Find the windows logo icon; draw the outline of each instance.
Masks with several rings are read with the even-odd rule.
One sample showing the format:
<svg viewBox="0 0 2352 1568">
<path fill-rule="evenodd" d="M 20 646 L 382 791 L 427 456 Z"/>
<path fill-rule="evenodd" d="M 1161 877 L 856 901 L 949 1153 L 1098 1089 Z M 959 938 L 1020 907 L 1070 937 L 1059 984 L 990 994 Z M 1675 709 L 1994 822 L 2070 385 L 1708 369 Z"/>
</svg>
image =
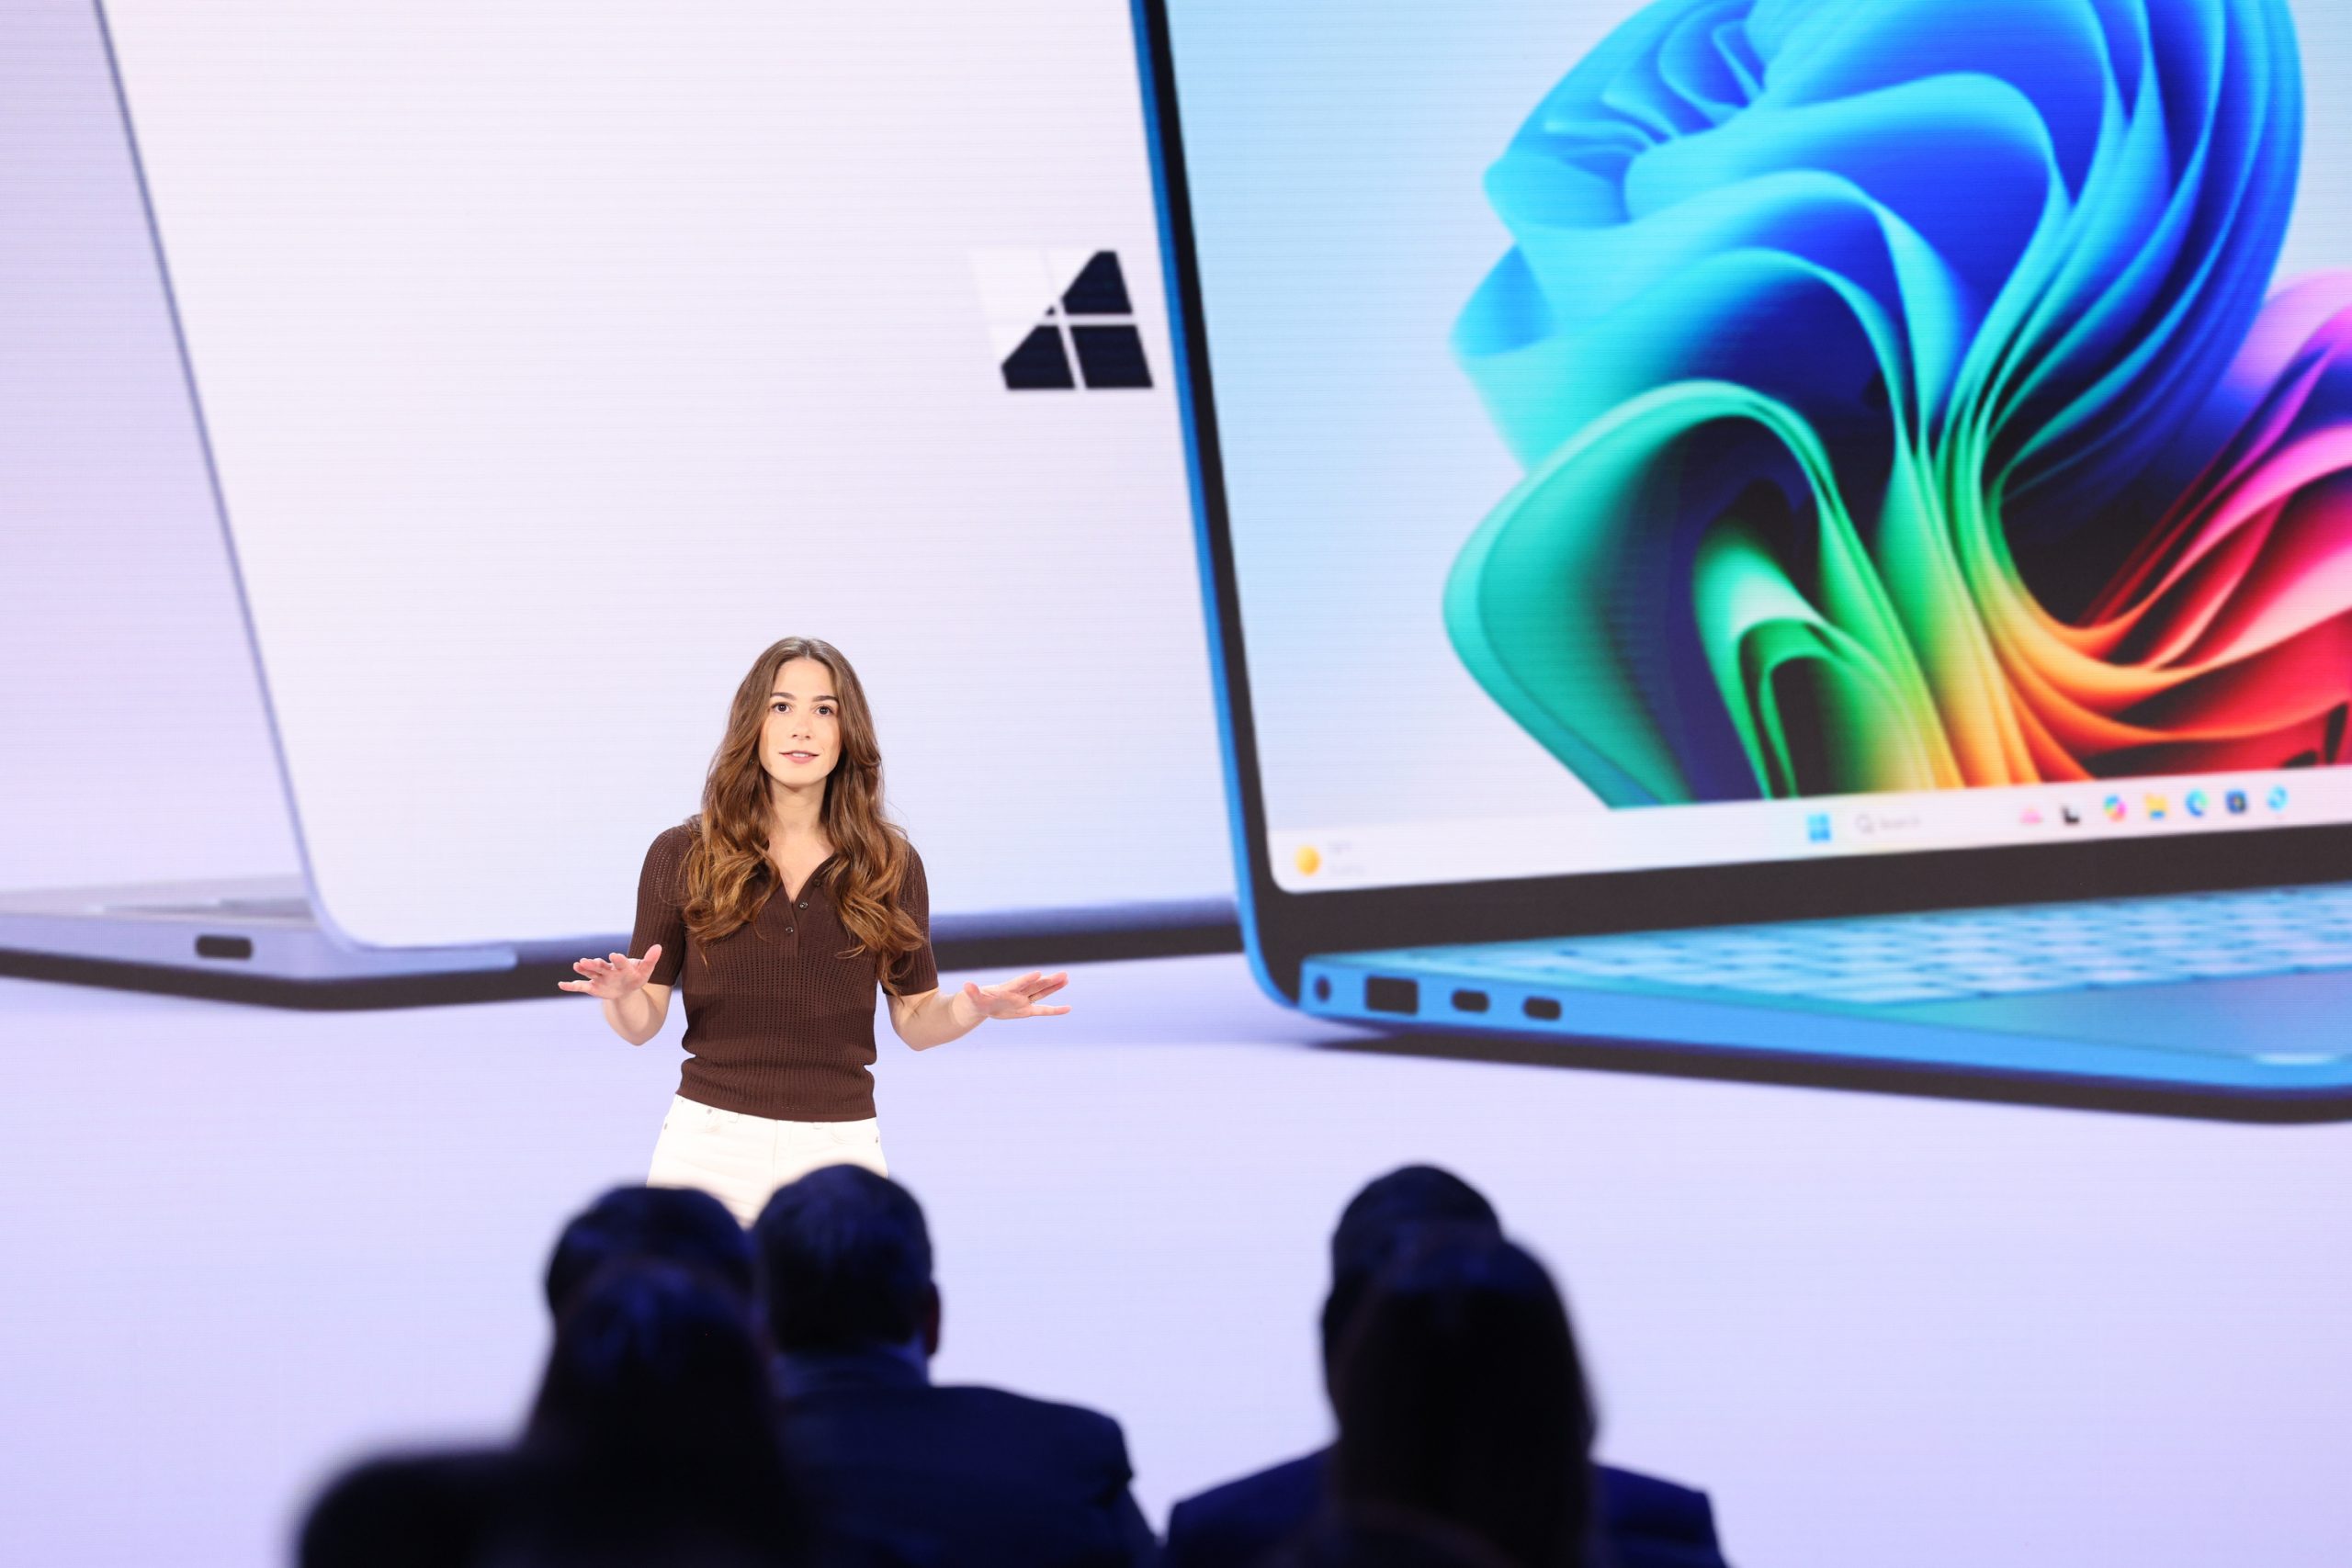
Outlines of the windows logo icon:
<svg viewBox="0 0 2352 1568">
<path fill-rule="evenodd" d="M 1118 254 L 1110 250 L 992 250 L 974 251 L 972 258 L 989 336 L 1006 389 L 1015 391 L 1139 389 L 1153 387 L 1142 339 Z"/>
</svg>

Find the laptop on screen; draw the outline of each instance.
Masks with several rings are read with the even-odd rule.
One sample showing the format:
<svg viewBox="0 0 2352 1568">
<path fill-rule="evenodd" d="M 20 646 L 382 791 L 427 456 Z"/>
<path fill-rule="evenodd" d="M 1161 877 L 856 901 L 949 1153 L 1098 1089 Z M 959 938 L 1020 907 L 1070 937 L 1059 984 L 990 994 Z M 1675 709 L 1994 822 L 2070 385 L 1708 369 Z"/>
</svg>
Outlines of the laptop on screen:
<svg viewBox="0 0 2352 1568">
<path fill-rule="evenodd" d="M 1250 953 L 1268 988 L 1310 1011 L 1396 1028 L 1503 1033 L 2290 1097 L 2352 1089 L 2352 774 L 2343 768 L 2352 664 L 2352 225 L 2339 203 L 2352 144 L 2304 100 L 2352 51 L 2352 10 L 2275 0 L 1960 6 L 1883 0 L 1493 0 L 1447 6 L 1146 0 L 1138 6 Z"/>
<path fill-rule="evenodd" d="M 99 23 L 92 6 L 60 0 L 0 11 L 0 56 L 12 62 L 11 116 L 0 155 L 15 235 L 0 276 L 0 327 L 12 397 L 26 412 L 0 434 L 0 573 L 16 590 L 0 632 L 15 676 L 1 705 L 0 792 L 10 810 L 0 862 L 0 961 L 10 972 L 231 990 L 353 998 L 359 986 L 422 974 L 500 974 L 517 962 L 508 943 L 433 944 L 405 950 L 365 949 L 322 919 L 291 813 L 252 646 Z"/>
<path fill-rule="evenodd" d="M 198 12 L 168 0 L 44 0 L 6 12 L 7 56 L 45 62 L 54 114 L 9 141 L 17 227 L 71 252 L 0 303 L 10 345 L 54 337 L 68 347 L 26 396 L 49 399 L 49 500 L 23 529 L 30 572 L 71 553 L 89 596 L 179 595 L 172 622 L 266 700 L 239 773 L 280 800 L 293 843 L 187 859 L 235 876 L 164 878 L 129 854 L 46 857 L 74 886 L 1 874 L 0 949 L 304 981 L 563 960 L 622 944 L 647 841 L 691 810 L 731 691 L 758 649 L 789 631 L 825 636 L 855 660 L 882 733 L 892 807 L 926 858 L 941 941 L 1102 950 L 1215 944 L 1233 917 L 1189 519 L 1128 17 L 1080 0 L 1040 0 L 1020 44 L 994 11 L 946 7 L 911 34 L 888 14 L 837 7 L 522 6 L 492 26 L 468 6 L 272 4 Z M 55 593 L 28 611 L 80 634 L 99 616 Z M 98 727 L 66 725 L 43 753 L 105 748 Z M 175 586 L 153 581 L 155 558 L 212 556 Z M 186 664 L 185 643 L 157 633 L 136 660 Z M 166 794 L 189 791 L 190 754 L 154 747 L 175 766 Z"/>
</svg>

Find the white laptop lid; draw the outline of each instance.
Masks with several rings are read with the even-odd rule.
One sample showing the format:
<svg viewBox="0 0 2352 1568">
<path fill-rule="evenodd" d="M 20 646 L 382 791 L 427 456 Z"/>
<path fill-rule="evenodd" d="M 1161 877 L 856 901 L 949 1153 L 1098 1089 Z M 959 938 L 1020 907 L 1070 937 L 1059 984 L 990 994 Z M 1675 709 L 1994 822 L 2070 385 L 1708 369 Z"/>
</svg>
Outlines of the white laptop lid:
<svg viewBox="0 0 2352 1568">
<path fill-rule="evenodd" d="M 7 596 L 0 621 L 0 891 L 294 876 L 298 863 L 245 632 L 96 15 L 78 0 L 0 6 L 0 198 L 8 215 L 0 262 L 0 577 Z"/>
<path fill-rule="evenodd" d="M 119 2 L 105 8 L 187 344 L 317 894 L 336 928 L 368 944 L 548 940 L 626 926 L 644 844 L 692 808 L 733 686 L 758 649 L 786 632 L 825 636 L 854 659 L 876 705 L 894 804 L 928 861 L 944 914 L 1199 900 L 1227 894 L 1231 877 L 1129 26 L 1125 8 L 1073 0 L 1020 5 L 516 5 Z M 1153 384 L 1147 389 L 1008 391 L 1001 367 L 1080 262 L 1116 253 Z"/>
</svg>

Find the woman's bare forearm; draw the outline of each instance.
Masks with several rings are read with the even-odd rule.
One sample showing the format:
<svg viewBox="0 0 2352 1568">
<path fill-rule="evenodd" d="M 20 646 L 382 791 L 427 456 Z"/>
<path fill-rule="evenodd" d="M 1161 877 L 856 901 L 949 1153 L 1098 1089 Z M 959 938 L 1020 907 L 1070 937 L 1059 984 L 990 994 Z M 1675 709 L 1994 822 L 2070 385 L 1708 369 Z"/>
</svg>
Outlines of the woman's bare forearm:
<svg viewBox="0 0 2352 1568">
<path fill-rule="evenodd" d="M 641 1045 L 660 1033 L 666 1018 L 669 987 L 645 985 L 618 998 L 602 998 L 602 1011 L 610 1028 L 633 1045 Z"/>
<path fill-rule="evenodd" d="M 975 1013 L 959 991 L 934 990 L 915 998 L 901 999 L 892 1010 L 893 1028 L 906 1044 L 916 1050 L 923 1050 L 958 1039 L 978 1026 L 985 1019 Z"/>
</svg>

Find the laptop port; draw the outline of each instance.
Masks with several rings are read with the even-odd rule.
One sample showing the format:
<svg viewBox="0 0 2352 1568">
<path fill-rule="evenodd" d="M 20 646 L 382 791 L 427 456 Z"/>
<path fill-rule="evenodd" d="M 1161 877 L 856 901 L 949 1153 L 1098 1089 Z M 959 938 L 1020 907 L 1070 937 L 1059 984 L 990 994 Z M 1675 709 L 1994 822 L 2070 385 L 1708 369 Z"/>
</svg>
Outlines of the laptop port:
<svg viewBox="0 0 2352 1568">
<path fill-rule="evenodd" d="M 1364 1004 L 1368 1010 L 1413 1016 L 1419 1010 L 1419 985 L 1415 980 L 1391 977 L 1367 977 L 1364 988 Z"/>
<path fill-rule="evenodd" d="M 1316 1001 L 1328 1002 L 1330 998 L 1332 992 L 1331 983 L 1328 976 L 1317 976 L 1313 982 L 1313 992 Z"/>
<path fill-rule="evenodd" d="M 1463 988 L 1454 990 L 1451 998 L 1453 1007 L 1459 1011 L 1476 1013 L 1485 1013 L 1489 1010 L 1490 998 L 1486 991 L 1470 988 Z"/>
<path fill-rule="evenodd" d="M 202 934 L 195 937 L 194 947 L 197 956 L 204 958 L 232 960 L 250 960 L 254 953 L 254 943 L 250 938 L 237 935 Z"/>
<path fill-rule="evenodd" d="M 1523 1001 L 1522 1010 L 1526 1016 L 1532 1019 L 1545 1021 L 1555 1021 L 1561 1018 L 1563 1010 L 1561 1002 L 1555 998 L 1541 997 L 1530 997 Z"/>
</svg>

